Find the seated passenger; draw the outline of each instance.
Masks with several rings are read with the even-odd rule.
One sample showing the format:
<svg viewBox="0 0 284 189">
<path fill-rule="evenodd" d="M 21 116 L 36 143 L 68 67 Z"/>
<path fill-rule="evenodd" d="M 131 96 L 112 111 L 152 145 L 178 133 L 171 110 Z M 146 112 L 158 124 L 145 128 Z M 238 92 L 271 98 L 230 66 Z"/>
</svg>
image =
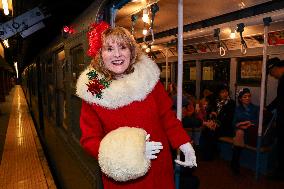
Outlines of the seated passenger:
<svg viewBox="0 0 284 189">
<path fill-rule="evenodd" d="M 183 116 L 182 121 L 184 129 L 185 128 L 197 128 L 201 127 L 202 123 L 202 121 L 201 120 L 196 118 L 195 115 L 196 114 L 194 104 L 192 101 L 189 101 L 187 105 L 186 103 L 183 107 Z"/>
<path fill-rule="evenodd" d="M 232 137 L 234 134 L 234 129 L 232 125 L 235 109 L 235 101 L 230 98 L 229 94 L 229 90 L 228 86 L 224 85 L 220 87 L 218 93 L 218 98 L 216 101 L 216 112 L 218 124 L 219 126 L 216 131 L 218 133 L 216 133 L 218 137 L 227 136 Z"/>
<path fill-rule="evenodd" d="M 215 121 L 215 117 L 216 113 L 211 111 L 213 110 L 212 109 L 209 104 L 209 100 L 206 98 L 202 98 L 196 105 L 195 113 L 195 117 L 201 121 L 203 126 L 206 127 L 211 130 L 215 130 L 217 126 L 216 122 Z"/>
<path fill-rule="evenodd" d="M 231 168 L 234 174 L 239 174 L 240 168 L 240 158 L 241 152 L 245 145 L 247 141 L 247 133 L 249 128 L 253 127 L 257 127 L 258 122 L 259 108 L 259 107 L 251 103 L 251 93 L 249 89 L 248 88 L 244 88 L 239 91 L 238 98 L 239 106 L 236 108 L 234 116 L 233 125 L 235 128 L 235 136 L 233 140 L 233 153 L 231 163 Z"/>
<path fill-rule="evenodd" d="M 202 93 L 202 95 L 203 95 L 201 99 L 206 99 L 207 101 L 207 107 L 208 111 L 213 112 L 216 105 L 216 96 L 212 91 L 207 88 L 205 88 Z"/>
<path fill-rule="evenodd" d="M 197 108 L 197 118 L 202 121 L 202 129 L 199 143 L 200 147 L 201 157 L 204 161 L 213 160 L 217 150 L 217 140 L 215 132 L 217 125 L 215 121 L 215 120 L 211 118 L 214 117 L 214 113 L 211 112 L 208 107 L 208 101 L 206 98 L 202 98 L 199 103 L 200 109 Z"/>
</svg>

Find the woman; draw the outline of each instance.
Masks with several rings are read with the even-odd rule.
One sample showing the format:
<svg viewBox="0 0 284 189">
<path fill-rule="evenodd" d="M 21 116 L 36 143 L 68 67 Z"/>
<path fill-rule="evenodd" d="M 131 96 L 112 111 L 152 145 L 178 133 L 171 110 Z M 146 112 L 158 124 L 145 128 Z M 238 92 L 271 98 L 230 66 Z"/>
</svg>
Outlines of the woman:
<svg viewBox="0 0 284 189">
<path fill-rule="evenodd" d="M 235 101 L 230 98 L 229 93 L 229 89 L 226 85 L 219 87 L 218 98 L 216 102 L 216 113 L 219 126 L 216 131 L 216 133 L 218 137 L 227 136 L 232 137 L 234 134 L 234 128 L 232 127 L 232 123 L 234 115 L 235 109 Z"/>
<path fill-rule="evenodd" d="M 217 143 L 215 131 L 217 127 L 217 124 L 215 120 L 211 118 L 215 116 L 215 113 L 211 111 L 209 104 L 209 100 L 206 98 L 202 98 L 199 103 L 199 105 L 196 111 L 196 118 L 200 120 L 202 124 L 202 129 L 199 143 L 200 149 L 201 159 L 205 161 L 209 161 L 214 159 L 217 149 Z"/>
<path fill-rule="evenodd" d="M 244 88 L 239 91 L 238 98 L 239 106 L 236 108 L 234 116 L 233 125 L 235 128 L 235 133 L 233 151 L 232 161 L 231 162 L 231 166 L 233 173 L 238 174 L 239 174 L 240 164 L 240 158 L 241 152 L 245 145 L 247 140 L 247 135 L 248 129 L 252 127 L 256 127 L 258 123 L 259 107 L 251 103 L 251 93 L 249 89 L 248 88 Z"/>
<path fill-rule="evenodd" d="M 77 95 L 83 99 L 81 112 L 80 123 L 82 134 L 80 142 L 83 147 L 88 153 L 97 158 L 101 142 L 105 136 L 118 128 L 126 126 L 140 128 L 144 129 L 150 135 L 152 140 L 160 142 L 157 146 L 150 144 L 157 144 L 146 141 L 146 155 L 151 161 L 151 167 L 147 174 L 137 179 L 124 182 L 118 182 L 110 178 L 103 174 L 103 183 L 105 189 L 128 188 L 143 188 L 154 189 L 158 188 L 169 189 L 174 189 L 173 170 L 171 156 L 170 147 L 178 148 L 185 154 L 185 162 L 175 161 L 180 164 L 189 167 L 196 166 L 196 159 L 194 151 L 189 141 L 189 137 L 182 127 L 180 122 L 171 109 L 172 103 L 159 79 L 160 71 L 156 64 L 146 56 L 141 53 L 132 35 L 125 29 L 120 27 L 108 28 L 105 23 L 101 23 L 94 26 L 89 36 L 90 46 L 89 55 L 95 57 L 91 64 L 80 76 L 77 83 Z"/>
<path fill-rule="evenodd" d="M 184 104 L 182 108 L 182 115 L 183 113 L 182 119 L 183 127 L 186 128 L 197 128 L 201 127 L 202 123 L 201 120 L 196 118 L 195 106 L 193 102 L 190 100 L 186 103 L 188 104 Z"/>
</svg>

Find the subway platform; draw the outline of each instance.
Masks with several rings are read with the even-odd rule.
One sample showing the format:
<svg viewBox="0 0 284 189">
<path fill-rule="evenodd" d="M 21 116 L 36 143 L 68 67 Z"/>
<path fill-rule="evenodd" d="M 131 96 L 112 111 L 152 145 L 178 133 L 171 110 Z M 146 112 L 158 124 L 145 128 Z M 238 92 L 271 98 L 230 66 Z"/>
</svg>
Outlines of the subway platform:
<svg viewBox="0 0 284 189">
<path fill-rule="evenodd" d="M 17 84 L 10 92 L 9 96 L 6 96 L 6 101 L 0 104 L 0 164 L 0 189 L 45 189 L 49 188 L 53 189 L 57 187 L 55 184 L 46 160 L 34 126 L 32 118 L 29 112 L 27 104 L 21 87 Z"/>
</svg>

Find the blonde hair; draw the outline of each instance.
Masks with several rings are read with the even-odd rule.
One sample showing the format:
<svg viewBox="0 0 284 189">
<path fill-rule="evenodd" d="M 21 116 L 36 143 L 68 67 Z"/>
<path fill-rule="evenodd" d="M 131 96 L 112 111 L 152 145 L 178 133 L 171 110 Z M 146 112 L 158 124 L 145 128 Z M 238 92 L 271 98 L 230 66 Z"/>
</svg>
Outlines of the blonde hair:
<svg viewBox="0 0 284 189">
<path fill-rule="evenodd" d="M 126 69 L 125 74 L 129 74 L 133 72 L 135 70 L 134 69 L 133 65 L 137 63 L 141 55 L 141 50 L 134 38 L 129 31 L 122 27 L 116 27 L 114 28 L 109 28 L 105 30 L 102 34 L 102 46 L 99 52 L 93 60 L 92 59 L 91 65 L 99 72 L 103 74 L 108 81 L 115 79 L 115 73 L 112 72 L 105 67 L 103 62 L 102 55 L 102 47 L 106 45 L 106 41 L 110 40 L 114 40 L 116 42 L 120 43 L 124 43 L 126 47 L 130 49 L 131 54 L 129 67 Z"/>
</svg>

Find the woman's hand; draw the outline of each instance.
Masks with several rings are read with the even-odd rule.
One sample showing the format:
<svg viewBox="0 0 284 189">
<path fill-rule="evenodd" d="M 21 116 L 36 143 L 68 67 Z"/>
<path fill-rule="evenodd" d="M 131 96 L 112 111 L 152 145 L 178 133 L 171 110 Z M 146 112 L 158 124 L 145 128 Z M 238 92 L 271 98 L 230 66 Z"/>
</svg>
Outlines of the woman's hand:
<svg viewBox="0 0 284 189">
<path fill-rule="evenodd" d="M 189 143 L 190 142 L 186 143 L 180 146 L 179 148 L 183 153 L 185 157 L 185 161 L 184 162 L 176 159 L 175 161 L 176 163 L 185 167 L 191 167 L 189 168 L 196 167 L 197 167 L 195 152 L 191 144 Z"/>
<path fill-rule="evenodd" d="M 254 126 L 254 124 L 250 121 L 242 121 L 244 122 L 240 122 L 236 124 L 236 127 L 240 129 L 246 129 L 252 126 Z"/>
<path fill-rule="evenodd" d="M 216 122 L 212 120 L 208 120 L 210 121 L 205 121 L 204 120 L 203 125 L 207 127 L 211 130 L 215 130 L 217 126 Z"/>
<path fill-rule="evenodd" d="M 150 137 L 150 134 L 147 134 L 146 139 L 145 150 L 145 154 L 148 159 L 153 160 L 151 159 L 156 159 L 157 157 L 157 155 L 163 147 L 161 142 L 157 142 L 151 141 L 151 142 L 149 141 Z"/>
</svg>

